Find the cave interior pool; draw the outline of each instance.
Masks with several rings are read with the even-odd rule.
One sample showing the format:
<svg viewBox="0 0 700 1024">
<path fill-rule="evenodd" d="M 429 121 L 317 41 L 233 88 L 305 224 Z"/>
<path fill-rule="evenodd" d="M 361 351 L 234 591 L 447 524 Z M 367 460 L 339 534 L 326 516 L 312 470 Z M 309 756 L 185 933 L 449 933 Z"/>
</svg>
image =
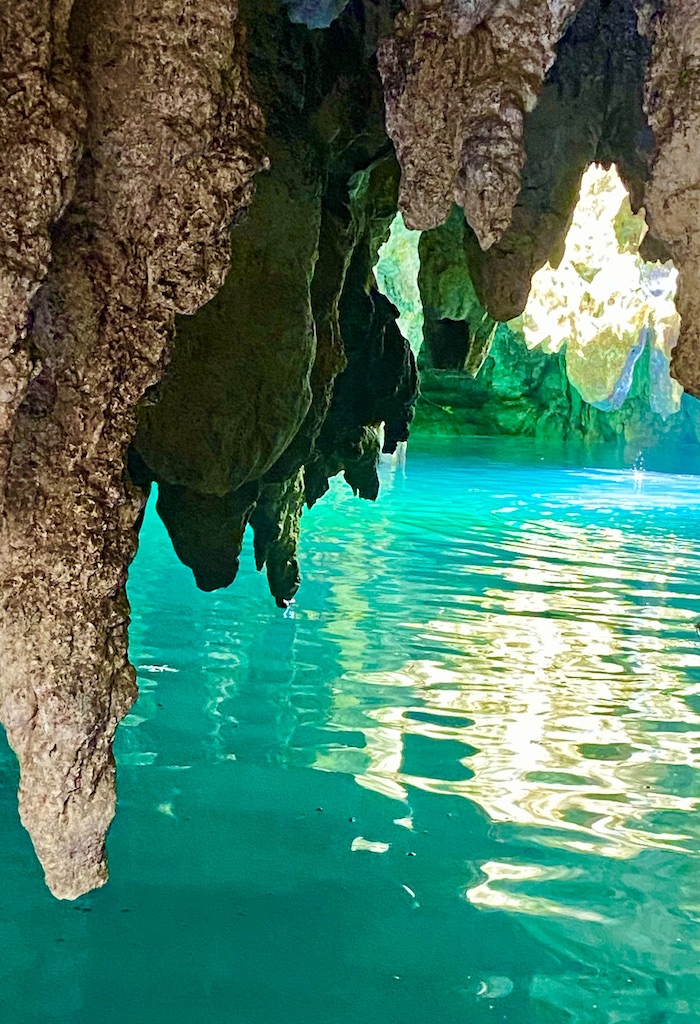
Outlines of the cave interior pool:
<svg viewBox="0 0 700 1024">
<path fill-rule="evenodd" d="M 140 698 L 117 733 L 119 810 L 108 840 L 111 878 L 106 888 L 67 904 L 49 895 L 16 810 L 17 768 L 3 737 L 1 799 L 0 1020 L 5 1024 L 349 1024 L 367 1020 L 381 1024 L 531 1024 L 671 1024 L 700 1021 L 700 636 L 700 458 L 692 451 L 630 451 L 557 448 L 500 439 L 412 441 L 405 466 L 387 461 L 378 503 L 358 502 L 341 481 L 304 519 L 301 550 L 304 583 L 295 603 L 284 612 L 274 607 L 247 543 L 238 580 L 230 590 L 205 595 L 178 561 L 150 502 L 130 580 L 132 658 L 138 670 Z"/>
</svg>

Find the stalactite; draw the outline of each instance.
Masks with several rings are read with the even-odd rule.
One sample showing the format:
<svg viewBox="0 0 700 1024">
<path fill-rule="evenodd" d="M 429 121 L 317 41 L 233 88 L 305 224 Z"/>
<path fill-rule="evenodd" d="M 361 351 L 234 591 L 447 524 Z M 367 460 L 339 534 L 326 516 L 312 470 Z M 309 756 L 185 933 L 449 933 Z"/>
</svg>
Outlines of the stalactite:
<svg viewBox="0 0 700 1024">
<path fill-rule="evenodd" d="M 508 228 L 520 186 L 520 176 L 524 161 L 523 132 L 525 113 L 533 108 L 544 79 L 555 57 L 555 47 L 583 0 L 530 0 L 520 3 L 499 1 L 479 4 L 412 4 L 397 20 L 395 34 L 383 43 L 379 56 L 387 107 L 387 130 L 394 142 L 403 173 L 399 204 L 409 228 L 427 229 L 445 222 L 454 201 L 461 207 L 482 248 L 487 250 Z"/>
<path fill-rule="evenodd" d="M 20 810 L 55 895 L 71 898 L 105 881 L 104 837 L 114 811 L 114 772 L 111 744 L 115 728 L 135 697 L 134 674 L 127 657 L 126 571 L 136 548 L 135 523 L 144 499 L 125 482 L 124 457 L 134 428 L 136 403 L 162 373 L 164 351 L 176 312 L 191 313 L 218 289 L 228 261 L 227 222 L 250 198 L 252 176 L 260 164 L 261 117 L 249 94 L 233 5 L 227 0 L 201 0 L 184 11 L 180 2 L 108 1 L 75 6 L 68 31 L 87 111 L 85 149 L 69 208 L 54 228 L 51 270 L 32 304 L 32 326 L 28 341 L 39 369 L 20 406 L 11 439 L 0 544 L 2 600 L 0 715 L 21 765 Z M 45 234 L 39 233 L 37 268 L 48 263 Z M 52 204 L 44 219 L 59 206 L 58 170 Z"/>
</svg>

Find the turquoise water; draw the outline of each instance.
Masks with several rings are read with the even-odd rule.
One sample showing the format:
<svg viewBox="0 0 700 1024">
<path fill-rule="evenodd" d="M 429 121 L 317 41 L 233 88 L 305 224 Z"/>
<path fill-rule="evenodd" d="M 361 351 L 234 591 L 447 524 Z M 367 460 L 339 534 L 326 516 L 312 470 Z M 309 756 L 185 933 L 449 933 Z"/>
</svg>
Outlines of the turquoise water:
<svg viewBox="0 0 700 1024">
<path fill-rule="evenodd" d="M 646 471 L 631 469 L 633 455 L 565 453 L 499 440 L 415 445 L 404 470 L 386 464 L 382 496 L 375 506 L 357 502 L 341 484 L 306 517 L 302 556 L 305 581 L 295 605 L 284 613 L 275 608 L 248 555 L 230 592 L 198 593 L 150 508 L 130 580 L 132 658 L 138 667 L 141 697 L 118 733 L 119 811 L 109 839 L 111 879 L 107 887 L 70 905 L 54 901 L 46 891 L 15 807 L 16 768 L 5 746 L 0 752 L 0 951 L 0 1019 L 3 1023 L 194 1024 L 433 1024 L 624 1024 L 686 1024 L 700 1020 L 700 642 L 700 490 L 694 454 L 646 456 Z"/>
</svg>

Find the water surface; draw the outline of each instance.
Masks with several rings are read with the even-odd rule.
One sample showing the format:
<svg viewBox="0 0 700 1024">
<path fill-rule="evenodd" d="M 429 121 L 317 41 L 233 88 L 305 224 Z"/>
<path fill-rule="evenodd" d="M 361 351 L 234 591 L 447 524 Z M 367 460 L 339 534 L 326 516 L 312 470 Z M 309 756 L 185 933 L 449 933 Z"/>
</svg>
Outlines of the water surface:
<svg viewBox="0 0 700 1024">
<path fill-rule="evenodd" d="M 0 1012 L 8 1024 L 96 1022 L 100 1024 L 404 1024 L 531 1024 L 689 1024 L 700 1019 L 700 642 L 700 492 L 694 453 L 660 453 L 634 465 L 634 453 L 558 451 L 500 440 L 415 444 L 404 469 L 387 464 L 379 503 L 359 503 L 340 482 L 306 517 L 302 545 L 304 586 L 286 614 L 274 607 L 248 553 L 234 588 L 211 595 L 198 592 L 150 508 L 130 580 L 132 658 L 138 667 L 141 697 L 118 733 L 119 811 L 109 841 L 111 882 L 73 905 L 55 902 L 47 893 L 15 809 L 16 767 L 6 746 L 1 750 Z"/>
</svg>

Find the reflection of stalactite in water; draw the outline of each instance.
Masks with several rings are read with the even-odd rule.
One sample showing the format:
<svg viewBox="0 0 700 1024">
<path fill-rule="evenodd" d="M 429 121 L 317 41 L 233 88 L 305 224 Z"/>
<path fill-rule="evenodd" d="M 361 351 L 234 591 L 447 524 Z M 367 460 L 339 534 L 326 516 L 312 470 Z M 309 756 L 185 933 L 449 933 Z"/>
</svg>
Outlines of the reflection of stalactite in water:
<svg viewBox="0 0 700 1024">
<path fill-rule="evenodd" d="M 235 691 L 219 705 L 218 711 L 225 722 L 237 722 L 237 728 L 229 739 L 235 756 L 249 761 L 285 761 L 290 740 L 297 723 L 297 712 L 292 701 L 296 670 L 296 643 L 297 625 L 294 617 L 282 616 L 270 619 L 258 633 L 244 654 Z"/>
</svg>

